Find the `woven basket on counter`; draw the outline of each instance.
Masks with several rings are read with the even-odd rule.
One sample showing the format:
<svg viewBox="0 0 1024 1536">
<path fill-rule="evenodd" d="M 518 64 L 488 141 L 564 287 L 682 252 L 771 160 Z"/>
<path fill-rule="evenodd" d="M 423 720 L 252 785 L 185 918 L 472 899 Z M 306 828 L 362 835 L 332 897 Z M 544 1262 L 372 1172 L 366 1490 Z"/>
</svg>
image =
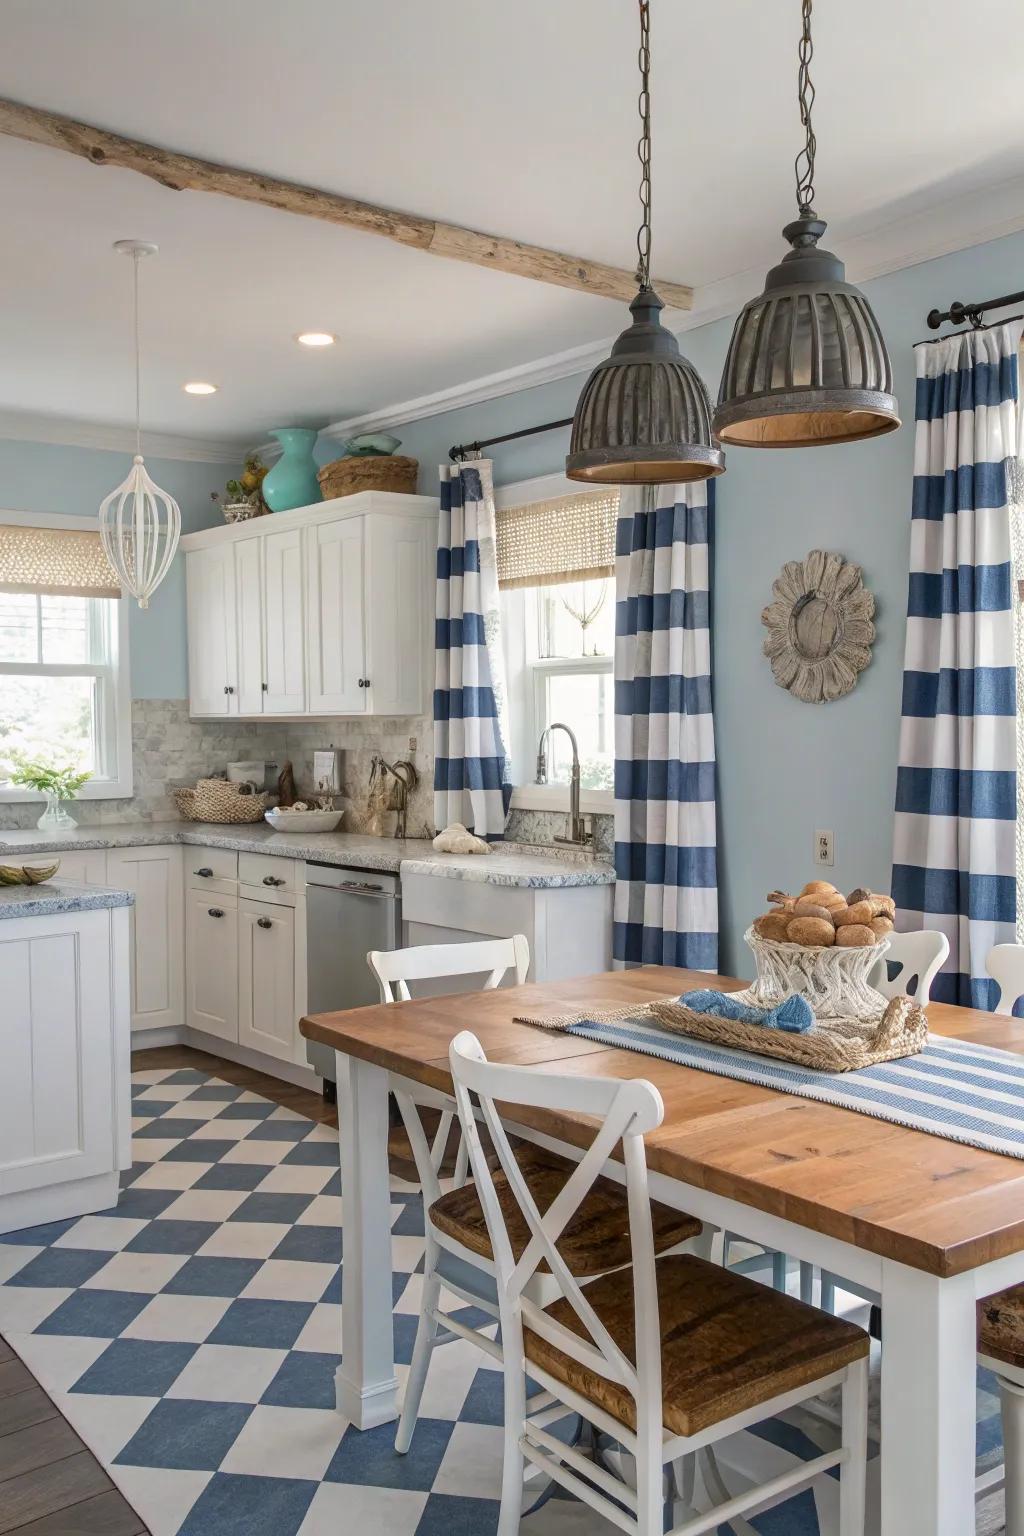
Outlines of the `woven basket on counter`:
<svg viewBox="0 0 1024 1536">
<path fill-rule="evenodd" d="M 240 824 L 261 822 L 272 798 L 267 794 L 253 792 L 250 786 L 217 779 L 199 780 L 195 789 L 179 789 L 172 793 L 180 815 L 185 820 L 226 824 Z"/>
<path fill-rule="evenodd" d="M 365 491 L 416 493 L 418 461 L 410 457 L 395 455 L 350 455 L 330 462 L 319 470 L 318 475 L 324 500 L 343 497 Z"/>
</svg>

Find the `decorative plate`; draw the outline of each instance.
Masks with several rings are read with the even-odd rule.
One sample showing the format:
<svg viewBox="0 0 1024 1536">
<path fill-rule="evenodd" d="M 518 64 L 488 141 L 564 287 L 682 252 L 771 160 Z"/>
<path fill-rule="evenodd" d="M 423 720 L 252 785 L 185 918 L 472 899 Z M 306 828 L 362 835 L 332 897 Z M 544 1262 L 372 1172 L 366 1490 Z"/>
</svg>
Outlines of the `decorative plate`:
<svg viewBox="0 0 1024 1536">
<path fill-rule="evenodd" d="M 762 649 L 771 662 L 775 682 L 806 703 L 832 702 L 851 691 L 871 658 L 871 646 L 875 638 L 874 597 L 864 586 L 862 568 L 833 553 L 813 549 L 803 561 L 788 561 L 773 584 L 773 600 L 761 613 L 762 622 L 769 632 Z"/>
</svg>

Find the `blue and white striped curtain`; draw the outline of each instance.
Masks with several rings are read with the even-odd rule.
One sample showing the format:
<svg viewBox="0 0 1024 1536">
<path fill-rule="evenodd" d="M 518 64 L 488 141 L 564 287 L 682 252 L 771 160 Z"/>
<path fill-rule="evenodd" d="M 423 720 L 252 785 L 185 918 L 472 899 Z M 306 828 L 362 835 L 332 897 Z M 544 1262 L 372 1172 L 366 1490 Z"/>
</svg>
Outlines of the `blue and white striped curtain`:
<svg viewBox="0 0 1024 1536">
<path fill-rule="evenodd" d="M 916 436 L 907 631 L 896 805 L 892 888 L 901 930 L 940 929 L 949 939 L 951 955 L 931 990 L 936 1000 L 984 1008 L 994 1004 L 996 989 L 986 974 L 985 958 L 992 944 L 1015 941 L 1016 915 L 1017 719 L 1010 511 L 1018 482 L 1020 321 L 957 335 L 917 346 Z"/>
<path fill-rule="evenodd" d="M 615 834 L 614 959 L 617 967 L 652 963 L 716 971 L 718 955 L 715 750 L 711 690 L 710 612 L 713 482 L 686 485 L 632 488 L 621 493 L 616 544 L 615 736 Z"/>
<path fill-rule="evenodd" d="M 434 818 L 438 830 L 458 821 L 482 838 L 496 840 L 503 838 L 511 791 L 510 763 L 505 722 L 506 694 L 499 616 L 492 469 L 490 461 L 482 460 L 441 467 L 435 625 L 434 755 Z"/>
</svg>

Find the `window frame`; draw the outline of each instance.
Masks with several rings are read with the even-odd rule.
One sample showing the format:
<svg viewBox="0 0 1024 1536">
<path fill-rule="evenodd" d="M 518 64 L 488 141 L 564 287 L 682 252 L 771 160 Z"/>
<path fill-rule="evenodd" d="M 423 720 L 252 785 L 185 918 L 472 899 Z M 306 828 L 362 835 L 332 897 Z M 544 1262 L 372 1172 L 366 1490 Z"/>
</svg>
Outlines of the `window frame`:
<svg viewBox="0 0 1024 1536">
<path fill-rule="evenodd" d="M 563 658 L 537 658 L 528 653 L 527 630 L 530 625 L 536 628 L 536 612 L 530 600 L 538 589 L 511 588 L 500 592 L 508 692 L 512 761 L 527 773 L 535 761 L 540 728 L 539 689 L 543 675 L 600 672 L 614 673 L 614 656 Z M 555 473 L 494 489 L 496 510 L 573 495 L 592 495 L 593 489 Z M 568 785 L 559 783 L 539 785 L 528 781 L 514 784 L 511 804 L 513 809 L 566 812 L 568 804 Z M 581 789 L 581 811 L 586 814 L 612 814 L 614 810 L 614 791 Z"/>
<path fill-rule="evenodd" d="M 105 684 L 98 691 L 102 720 L 97 719 L 98 747 L 112 773 L 88 780 L 75 797 L 82 800 L 128 798 L 133 795 L 133 771 L 131 726 L 132 706 L 129 649 L 130 600 L 123 597 L 91 600 L 117 603 L 107 634 L 111 653 L 105 663 L 0 663 L 0 676 L 100 676 Z M 97 532 L 98 520 L 53 513 L 34 513 L 0 510 L 0 524 Z M 43 803 L 46 795 L 23 786 L 0 783 L 0 803 Z"/>
</svg>

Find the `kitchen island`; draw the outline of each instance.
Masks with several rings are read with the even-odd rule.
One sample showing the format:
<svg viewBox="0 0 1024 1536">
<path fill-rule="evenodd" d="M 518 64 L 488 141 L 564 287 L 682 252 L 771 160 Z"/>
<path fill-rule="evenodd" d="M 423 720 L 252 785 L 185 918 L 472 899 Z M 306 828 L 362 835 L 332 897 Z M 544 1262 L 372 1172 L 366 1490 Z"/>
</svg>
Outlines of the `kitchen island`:
<svg viewBox="0 0 1024 1536">
<path fill-rule="evenodd" d="M 104 1210 L 117 1203 L 120 1170 L 130 1164 L 130 996 L 129 891 L 56 880 L 32 886 L 0 886 L 0 1234 Z"/>
</svg>

